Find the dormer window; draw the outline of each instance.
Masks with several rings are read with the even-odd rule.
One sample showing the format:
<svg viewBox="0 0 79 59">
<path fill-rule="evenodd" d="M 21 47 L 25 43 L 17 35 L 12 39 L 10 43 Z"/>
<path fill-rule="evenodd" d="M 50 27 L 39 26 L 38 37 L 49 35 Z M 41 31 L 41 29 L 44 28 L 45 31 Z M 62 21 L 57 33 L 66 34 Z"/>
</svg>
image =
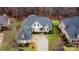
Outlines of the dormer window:
<svg viewBox="0 0 79 59">
<path fill-rule="evenodd" d="M 77 38 L 79 38 L 79 35 L 77 35 Z"/>
<path fill-rule="evenodd" d="M 34 27 L 39 27 L 39 24 L 34 24 Z"/>
<path fill-rule="evenodd" d="M 40 30 L 43 30 L 43 28 L 40 28 Z M 45 29 L 44 28 L 44 30 L 45 30 Z"/>
<path fill-rule="evenodd" d="M 49 28 L 46 30 L 49 31 Z"/>
<path fill-rule="evenodd" d="M 39 28 L 39 23 L 38 26 Z"/>
<path fill-rule="evenodd" d="M 34 28 L 36 25 L 37 24 L 34 24 Z"/>
</svg>

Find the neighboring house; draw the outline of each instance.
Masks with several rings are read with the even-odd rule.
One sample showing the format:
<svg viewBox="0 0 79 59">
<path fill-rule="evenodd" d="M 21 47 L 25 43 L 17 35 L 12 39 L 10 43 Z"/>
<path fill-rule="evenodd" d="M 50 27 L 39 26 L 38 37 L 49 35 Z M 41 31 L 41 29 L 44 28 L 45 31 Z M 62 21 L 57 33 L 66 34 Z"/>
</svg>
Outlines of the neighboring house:
<svg viewBox="0 0 79 59">
<path fill-rule="evenodd" d="M 4 16 L 0 16 L 0 28 L 4 27 L 8 27 L 10 25 L 10 21 L 8 20 L 8 16 L 5 14 L 2 15 Z"/>
<path fill-rule="evenodd" d="M 30 15 L 32 16 L 27 17 L 23 22 L 22 28 L 20 30 L 18 34 L 18 39 L 22 39 L 19 41 L 22 43 L 27 43 L 31 41 L 32 36 L 32 32 L 50 32 L 48 31 L 52 30 L 52 24 L 50 20 L 51 19 L 49 19 L 46 17 L 38 16 L 34 15 Z"/>
<path fill-rule="evenodd" d="M 67 18 L 69 19 L 64 19 L 59 25 L 59 27 L 63 33 L 64 34 L 65 34 L 69 42 L 72 43 L 75 41 L 79 41 L 79 16 L 74 16 L 76 17 Z"/>
</svg>

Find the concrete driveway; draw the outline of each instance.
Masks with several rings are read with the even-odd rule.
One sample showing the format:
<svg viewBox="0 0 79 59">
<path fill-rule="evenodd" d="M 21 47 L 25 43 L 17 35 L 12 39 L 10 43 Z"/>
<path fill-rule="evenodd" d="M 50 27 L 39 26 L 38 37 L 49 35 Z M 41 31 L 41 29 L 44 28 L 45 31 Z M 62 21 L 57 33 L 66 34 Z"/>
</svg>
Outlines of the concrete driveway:
<svg viewBox="0 0 79 59">
<path fill-rule="evenodd" d="M 48 40 L 47 35 L 43 34 L 33 34 L 32 41 L 33 42 L 35 43 L 37 51 L 48 51 Z"/>
</svg>

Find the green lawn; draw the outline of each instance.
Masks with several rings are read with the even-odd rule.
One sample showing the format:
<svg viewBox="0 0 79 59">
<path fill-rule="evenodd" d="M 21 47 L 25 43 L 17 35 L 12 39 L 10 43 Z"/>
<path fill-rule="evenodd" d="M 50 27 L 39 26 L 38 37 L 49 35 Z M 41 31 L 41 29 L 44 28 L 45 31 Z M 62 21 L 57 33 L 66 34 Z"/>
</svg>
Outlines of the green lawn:
<svg viewBox="0 0 79 59">
<path fill-rule="evenodd" d="M 9 25 L 10 30 L 8 31 L 4 31 L 3 34 L 4 32 L 4 37 L 5 41 L 4 42 L 0 48 L 0 51 L 8 51 L 12 49 L 12 45 L 11 42 L 14 38 L 15 40 L 16 34 L 16 23 L 11 23 L 10 27 Z"/>
<path fill-rule="evenodd" d="M 52 22 L 54 26 L 58 26 L 59 25 L 59 21 L 57 20 L 53 20 Z"/>
<path fill-rule="evenodd" d="M 58 20 L 54 20 L 52 21 L 53 25 L 53 33 L 52 34 L 48 34 L 48 40 L 49 46 L 49 50 L 51 50 L 53 45 L 55 41 L 58 41 L 56 40 L 60 37 L 58 33 L 57 27 L 59 23 L 59 21 Z"/>
</svg>

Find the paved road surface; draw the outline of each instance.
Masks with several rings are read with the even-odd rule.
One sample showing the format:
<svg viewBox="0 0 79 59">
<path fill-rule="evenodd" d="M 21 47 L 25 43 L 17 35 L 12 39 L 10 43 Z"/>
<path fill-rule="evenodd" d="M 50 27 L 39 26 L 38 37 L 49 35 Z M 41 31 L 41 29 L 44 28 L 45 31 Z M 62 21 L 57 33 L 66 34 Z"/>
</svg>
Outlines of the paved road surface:
<svg viewBox="0 0 79 59">
<path fill-rule="evenodd" d="M 37 51 L 48 51 L 48 40 L 47 35 L 41 34 L 33 34 L 32 42 L 33 41 L 35 43 Z"/>
</svg>

